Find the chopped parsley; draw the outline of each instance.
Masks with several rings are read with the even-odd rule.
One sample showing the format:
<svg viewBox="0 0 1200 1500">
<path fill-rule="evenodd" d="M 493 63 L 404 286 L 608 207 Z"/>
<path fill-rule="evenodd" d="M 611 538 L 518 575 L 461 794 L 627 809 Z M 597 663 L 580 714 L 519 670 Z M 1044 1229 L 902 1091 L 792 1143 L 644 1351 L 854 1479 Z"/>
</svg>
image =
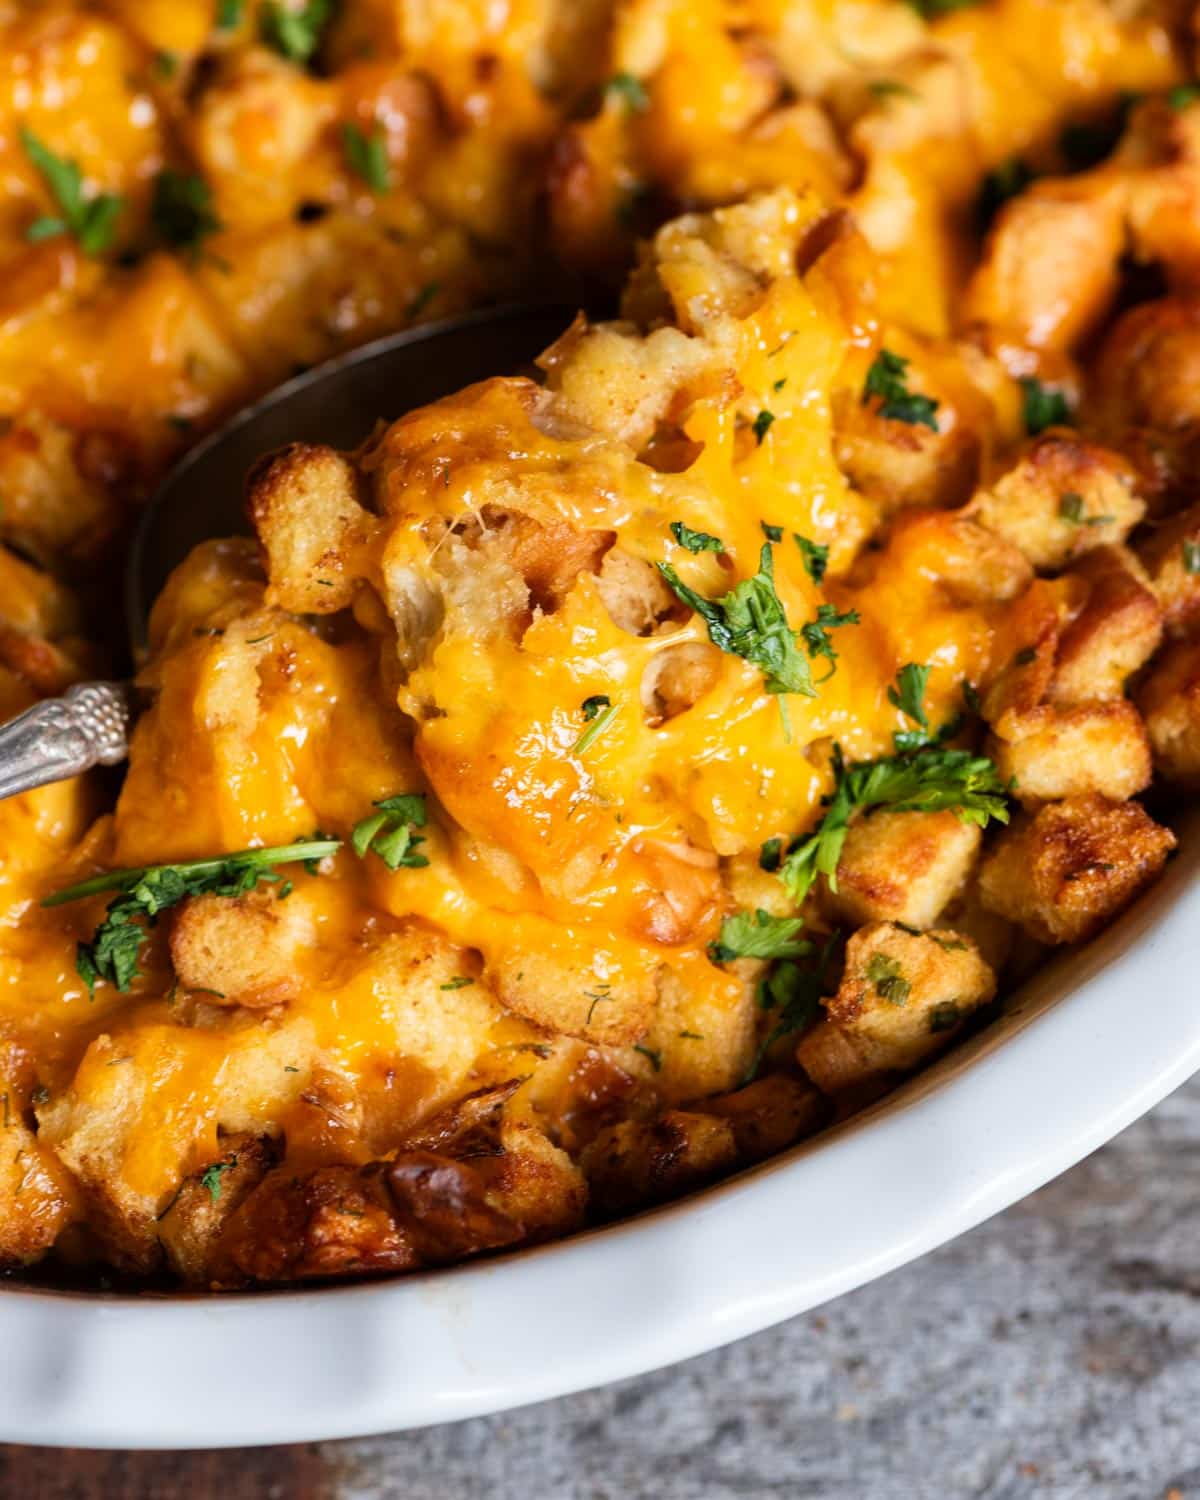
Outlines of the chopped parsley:
<svg viewBox="0 0 1200 1500">
<path fill-rule="evenodd" d="M 221 1196 L 222 1184 L 221 1179 L 224 1173 L 235 1167 L 238 1161 L 238 1156 L 234 1155 L 227 1160 L 216 1162 L 207 1167 L 200 1178 L 201 1186 L 209 1192 L 211 1202 L 215 1204 Z"/>
<path fill-rule="evenodd" d="M 233 30 L 241 23 L 244 7 L 244 0 L 218 0 L 215 19 L 215 25 L 218 30 Z"/>
<path fill-rule="evenodd" d="M 840 934 L 833 933 L 821 950 L 815 966 L 806 968 L 790 960 L 779 962 L 759 984 L 757 996 L 760 1009 L 776 1013 L 775 1023 L 764 1036 L 742 1082 L 749 1083 L 756 1077 L 769 1050 L 776 1042 L 789 1035 L 805 1030 L 819 1016 L 821 995 L 825 992 L 830 961 L 840 941 Z"/>
<path fill-rule="evenodd" d="M 936 1003 L 929 1014 L 929 1031 L 933 1034 L 941 1033 L 955 1028 L 961 1020 L 961 1012 L 959 1006 L 953 1001 Z"/>
<path fill-rule="evenodd" d="M 368 136 L 354 123 L 342 122 L 341 135 L 344 154 L 349 167 L 364 180 L 374 194 L 385 194 L 390 185 L 390 169 L 386 133 L 377 125 Z"/>
<path fill-rule="evenodd" d="M 223 227 L 212 206 L 211 192 L 204 178 L 196 174 L 185 174 L 164 168 L 155 179 L 150 208 L 151 220 L 158 235 L 170 246 L 196 253 L 205 237 L 218 231 Z"/>
<path fill-rule="evenodd" d="M 933 19 L 962 9 L 971 8 L 981 4 L 983 0 L 906 0 L 910 7 L 925 19 Z"/>
<path fill-rule="evenodd" d="M 1034 179 L 1034 173 L 1020 157 L 1012 157 L 984 175 L 981 186 L 976 211 L 979 230 L 986 231 L 1004 204 L 1024 192 Z"/>
<path fill-rule="evenodd" d="M 441 991 L 455 991 L 473 985 L 475 981 L 472 977 L 459 975 L 438 986 Z"/>
<path fill-rule="evenodd" d="M 175 76 L 179 68 L 179 60 L 176 54 L 168 50 L 158 50 L 152 57 L 151 64 L 155 77 L 162 81 L 168 81 Z"/>
<path fill-rule="evenodd" d="M 357 823 L 351 833 L 351 845 L 358 858 L 365 858 L 368 852 L 374 852 L 390 870 L 428 867 L 428 857 L 416 851 L 425 838 L 414 833 L 414 829 L 426 826 L 427 818 L 425 795 L 418 793 L 404 793 L 376 801 L 372 805 L 378 810 Z"/>
<path fill-rule="evenodd" d="M 662 1056 L 661 1052 L 641 1044 L 633 1044 L 632 1050 L 639 1053 L 648 1059 L 655 1074 L 662 1070 Z"/>
<path fill-rule="evenodd" d="M 581 707 L 587 726 L 571 747 L 571 755 L 579 755 L 586 751 L 609 726 L 620 710 L 620 703 L 615 704 L 605 695 L 595 695 L 584 701 Z"/>
<path fill-rule="evenodd" d="M 274 866 L 302 861 L 310 865 L 341 847 L 338 838 L 316 838 L 284 846 L 247 850 L 228 855 L 173 864 L 110 871 L 43 898 L 43 907 L 52 907 L 110 890 L 118 892 L 89 942 L 77 944 L 76 969 L 94 997 L 96 983 L 102 978 L 124 993 L 139 974 L 137 964 L 150 927 L 155 925 L 159 913 L 201 893 L 235 898 L 252 890 L 261 882 L 279 882 Z"/>
<path fill-rule="evenodd" d="M 1166 93 L 1166 100 L 1172 111 L 1181 112 L 1200 99 L 1200 83 L 1190 82 L 1175 86 Z"/>
<path fill-rule="evenodd" d="M 761 869 L 768 873 L 774 873 L 778 871 L 783 856 L 783 837 L 776 836 L 765 840 L 761 847 L 758 862 Z"/>
<path fill-rule="evenodd" d="M 753 421 L 752 428 L 757 446 L 761 446 L 770 428 L 776 419 L 775 414 L 767 409 L 761 409 Z"/>
<path fill-rule="evenodd" d="M 635 75 L 623 71 L 613 75 L 609 80 L 605 90 L 607 96 L 620 102 L 629 113 L 644 113 L 649 107 L 650 100 L 643 83 Z"/>
<path fill-rule="evenodd" d="M 796 693 L 813 698 L 816 693 L 809 664 L 797 648 L 797 636 L 788 623 L 786 612 L 774 586 L 772 544 L 763 542 L 758 572 L 715 601 L 707 599 L 685 585 L 672 565 L 659 561 L 656 566 L 675 594 L 704 620 L 711 642 L 724 651 L 748 661 L 762 670 L 766 691 L 773 694 Z"/>
<path fill-rule="evenodd" d="M 676 542 L 692 554 L 707 552 L 720 553 L 724 551 L 724 544 L 721 539 L 707 532 L 692 529 L 683 522 L 677 521 L 670 523 L 669 529 Z"/>
<path fill-rule="evenodd" d="M 874 98 L 882 100 L 893 98 L 915 99 L 920 96 L 912 88 L 898 80 L 889 78 L 883 78 L 871 81 L 868 85 L 868 90 Z"/>
<path fill-rule="evenodd" d="M 810 658 L 823 657 L 830 663 L 830 670 L 821 681 L 825 681 L 836 670 L 837 654 L 828 632 L 832 629 L 861 622 L 857 611 L 853 609 L 840 613 L 832 603 L 821 603 L 818 607 L 816 619 L 801 625 L 800 634 L 805 643 Z"/>
<path fill-rule="evenodd" d="M 439 294 L 442 286 L 436 281 L 431 281 L 420 288 L 410 301 L 405 311 L 407 318 L 414 319 L 422 314 Z"/>
<path fill-rule="evenodd" d="M 799 906 L 820 874 L 825 876 L 836 891 L 836 870 L 853 813 L 886 806 L 896 811 L 954 811 L 962 821 L 984 827 L 991 819 L 1008 822 L 1007 790 L 991 760 L 968 751 L 931 745 L 914 754 L 896 755 L 847 767 L 837 757 L 835 789 L 819 828 L 790 848 L 777 874 Z"/>
<path fill-rule="evenodd" d="M 911 983 L 905 979 L 898 959 L 877 951 L 870 956 L 866 968 L 866 977 L 880 997 L 897 1006 L 905 1005 L 911 993 Z"/>
<path fill-rule="evenodd" d="M 307 64 L 318 50 L 324 30 L 333 14 L 333 0 L 308 0 L 298 9 L 289 8 L 282 0 L 265 0 L 260 9 L 259 15 L 262 40 L 270 47 L 287 59 L 298 64 Z"/>
<path fill-rule="evenodd" d="M 828 566 L 829 554 L 829 546 L 816 543 L 798 533 L 793 533 L 793 537 L 801 553 L 804 566 L 813 583 L 820 584 L 824 578 Z"/>
<path fill-rule="evenodd" d="M 887 697 L 889 702 L 917 724 L 923 733 L 919 745 L 927 742 L 929 725 L 923 701 L 931 669 L 928 665 L 909 663 L 899 669 L 895 686 L 889 687 Z M 896 749 L 898 753 L 917 748 L 919 744 L 901 743 L 897 740 Z"/>
<path fill-rule="evenodd" d="M 1115 518 L 1110 515 L 1087 516 L 1084 497 L 1076 492 L 1068 492 L 1061 497 L 1058 509 L 1058 515 L 1063 520 L 1076 525 L 1094 526 L 1106 524 Z"/>
<path fill-rule="evenodd" d="M 766 539 L 772 543 L 777 544 L 782 541 L 783 533 L 782 527 L 761 521 L 760 525 L 762 532 Z"/>
<path fill-rule="evenodd" d="M 1200 575 L 1200 540 L 1187 539 L 1182 542 L 1182 562 L 1185 573 L 1192 576 Z"/>
<path fill-rule="evenodd" d="M 813 950 L 813 943 L 798 936 L 804 925 L 801 917 L 777 917 L 760 908 L 752 912 L 743 910 L 723 919 L 719 939 L 709 945 L 709 955 L 715 963 L 723 963 L 742 958 L 765 959 L 791 959 L 808 956 Z"/>
<path fill-rule="evenodd" d="M 75 161 L 56 155 L 26 127 L 21 127 L 20 138 L 23 148 L 53 197 L 58 209 L 58 215 L 40 216 L 26 230 L 26 239 L 36 242 L 62 234 L 72 234 L 86 255 L 95 256 L 110 247 L 115 231 L 116 221 L 125 201 L 120 196 L 102 193 L 86 196 L 83 189 L 82 172 Z"/>
<path fill-rule="evenodd" d="M 907 372 L 910 361 L 885 349 L 881 349 L 870 367 L 863 389 L 862 404 L 866 405 L 873 398 L 879 398 L 878 412 L 882 417 L 912 425 L 924 425 L 937 433 L 938 429 L 936 414 L 939 403 L 930 397 L 909 392 L 907 385 Z"/>
<path fill-rule="evenodd" d="M 1027 433 L 1031 436 L 1037 436 L 1051 426 L 1069 425 L 1071 421 L 1070 407 L 1063 393 L 1049 388 L 1033 377 L 1021 377 L 1019 382 L 1023 393 L 1023 419 Z"/>
</svg>

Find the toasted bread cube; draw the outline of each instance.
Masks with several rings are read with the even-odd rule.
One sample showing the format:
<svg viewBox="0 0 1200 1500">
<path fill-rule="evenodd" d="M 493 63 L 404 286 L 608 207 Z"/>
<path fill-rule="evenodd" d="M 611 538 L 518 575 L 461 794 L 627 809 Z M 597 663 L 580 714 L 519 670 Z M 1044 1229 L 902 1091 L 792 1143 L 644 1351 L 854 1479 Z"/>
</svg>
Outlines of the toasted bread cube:
<svg viewBox="0 0 1200 1500">
<path fill-rule="evenodd" d="M 836 451 L 839 465 L 856 488 L 875 501 L 887 512 L 910 506 L 945 508 L 963 503 L 978 479 L 981 449 L 976 425 L 965 412 L 957 412 L 942 389 L 927 389 L 915 367 L 907 387 L 912 394 L 929 394 L 938 402 L 936 431 L 923 423 L 914 424 L 882 415 L 878 400 L 865 404 L 847 392 L 835 405 Z"/>
<path fill-rule="evenodd" d="M 588 1180 L 592 1204 L 602 1216 L 616 1216 L 650 1204 L 678 1197 L 732 1170 L 738 1160 L 735 1132 L 729 1121 L 707 1114 L 671 1109 L 650 1121 L 627 1120 L 600 1132 L 584 1151 L 580 1162 Z"/>
<path fill-rule="evenodd" d="M 653 1020 L 657 984 L 651 970 L 610 962 L 590 944 L 544 920 L 528 919 L 522 923 L 520 941 L 512 934 L 487 952 L 487 977 L 505 1007 L 547 1031 L 608 1045 L 633 1044 L 645 1035 Z"/>
<path fill-rule="evenodd" d="M 505 1119 L 500 1128 L 500 1153 L 477 1164 L 486 1184 L 488 1204 L 519 1226 L 524 1243 L 541 1241 L 573 1231 L 581 1224 L 588 1198 L 588 1182 L 579 1167 L 535 1125 Z"/>
<path fill-rule="evenodd" d="M 933 926 L 942 910 L 965 885 L 978 855 L 982 836 L 980 827 L 962 822 L 953 812 L 884 811 L 853 819 L 837 868 L 837 891 L 829 890 L 825 898 L 833 919 L 856 926 L 871 922 L 892 921 L 923 929 Z"/>
<path fill-rule="evenodd" d="M 1176 841 L 1173 833 L 1153 822 L 1137 802 L 1111 802 L 1100 795 L 1084 795 L 1045 806 L 1032 816 L 1024 815 L 1002 834 L 982 867 L 979 889 L 987 907 L 1021 926 L 1038 941 L 1054 944 L 1082 941 L 1094 935 L 1155 878 Z"/>
<path fill-rule="evenodd" d="M 1126 800 L 1149 785 L 1153 772 L 1150 745 L 1140 715 L 1132 704 L 1123 699 L 1064 707 L 1047 704 L 1026 712 L 1006 715 L 1003 737 L 993 735 L 988 745 L 1002 780 L 1014 782 L 1014 793 L 1025 806 L 1095 792 L 1114 801 Z"/>
<path fill-rule="evenodd" d="M 1017 546 L 1038 570 L 1057 570 L 1085 552 L 1104 544 L 1122 541 L 1143 517 L 1145 505 L 1135 492 L 1134 473 L 1121 455 L 1092 443 L 1067 430 L 1054 429 L 1036 438 L 1010 469 L 974 495 L 965 513 Z"/>
<path fill-rule="evenodd" d="M 353 598 L 361 569 L 359 561 L 374 528 L 374 519 L 360 503 L 358 474 L 349 460 L 329 447 L 295 443 L 261 462 L 248 478 L 249 515 L 265 551 L 269 582 L 267 602 L 297 613 L 331 613 L 349 606 Z"/>
<path fill-rule="evenodd" d="M 1138 704 L 1144 716 L 1157 770 L 1170 781 L 1189 787 L 1200 787 L 1200 642 L 1178 642 L 1169 647 L 1157 661 L 1138 694 Z"/>
<path fill-rule="evenodd" d="M 1137 558 L 1124 547 L 1108 546 L 1091 551 L 1071 569 L 1072 574 L 1086 583 L 1088 591 L 1086 605 L 1061 633 L 1048 697 L 1057 703 L 1072 703 L 1121 698 L 1126 680 L 1152 656 L 1161 642 L 1163 630 L 1162 609 Z"/>
<path fill-rule="evenodd" d="M 808 1083 L 784 1074 L 774 1074 L 759 1079 L 733 1092 L 704 1100 L 705 1111 L 728 1120 L 733 1130 L 740 1161 L 752 1162 L 769 1157 L 817 1131 L 827 1118 L 828 1108 L 826 1099 Z"/>
<path fill-rule="evenodd" d="M 209 1255 L 227 1219 L 263 1178 L 277 1156 L 272 1142 L 244 1131 L 221 1139 L 221 1154 L 199 1171 L 185 1179 L 177 1195 L 158 1221 L 158 1236 L 171 1269 L 191 1285 L 203 1285 L 207 1279 Z"/>
<path fill-rule="evenodd" d="M 833 1095 L 883 1074 L 910 1070 L 946 1045 L 971 1012 L 995 997 L 996 977 L 970 938 L 950 928 L 915 934 L 898 925 L 881 921 L 858 929 L 848 941 L 843 978 L 836 995 L 826 1003 L 827 1018 L 803 1037 L 797 1049 L 797 1060 L 820 1090 Z"/>
<path fill-rule="evenodd" d="M 43 1257 L 72 1218 L 68 1174 L 50 1149 L 41 1144 L 30 1127 L 29 1103 L 33 1076 L 28 1062 L 15 1047 L 0 1044 L 0 1268 L 32 1264 Z"/>
<path fill-rule="evenodd" d="M 906 512 L 893 522 L 884 548 L 875 556 L 876 572 L 887 578 L 901 570 L 935 577 L 953 603 L 965 605 L 977 605 L 1012 600 L 1026 590 L 1033 578 L 1033 569 L 1023 553 L 1011 543 L 966 515 L 963 511 L 920 511 Z"/>
<path fill-rule="evenodd" d="M 660 1097 L 671 1105 L 731 1090 L 743 1079 L 754 1055 L 756 1021 L 760 1013 L 756 1000 L 757 976 L 739 973 L 743 968 L 757 970 L 758 965 L 737 965 L 717 971 L 708 963 L 694 962 L 676 967 L 663 966 L 657 974 L 657 1000 L 652 1024 L 642 1044 L 657 1061 L 652 1080 Z"/>
<path fill-rule="evenodd" d="M 299 992 L 298 954 L 315 943 L 315 924 L 309 906 L 297 894 L 280 901 L 274 888 L 266 887 L 238 897 L 198 896 L 185 901 L 175 913 L 170 936 L 170 956 L 181 986 L 205 992 L 219 1001 L 257 1009 L 293 999 Z"/>
<path fill-rule="evenodd" d="M 1194 632 L 1200 623 L 1200 502 L 1165 520 L 1155 528 L 1139 549 L 1140 556 L 1163 610 L 1166 629 L 1171 636 L 1183 636 Z"/>
<path fill-rule="evenodd" d="M 1122 196 L 1113 185 L 1089 177 L 1080 180 L 1054 179 L 1038 183 L 1003 207 L 989 235 L 980 264 L 966 290 L 963 322 L 977 323 L 1025 347 L 1066 351 L 1100 323 L 1118 289 L 1118 264 L 1123 247 Z"/>
</svg>

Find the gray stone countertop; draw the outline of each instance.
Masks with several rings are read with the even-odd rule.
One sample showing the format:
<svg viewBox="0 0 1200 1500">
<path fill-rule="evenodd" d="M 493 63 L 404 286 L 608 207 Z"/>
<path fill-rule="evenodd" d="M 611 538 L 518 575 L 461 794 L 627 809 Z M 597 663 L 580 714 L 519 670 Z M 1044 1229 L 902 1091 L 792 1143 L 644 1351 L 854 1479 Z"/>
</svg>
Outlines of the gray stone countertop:
<svg viewBox="0 0 1200 1500">
<path fill-rule="evenodd" d="M 772 1496 L 841 1500 L 1200 1500 L 1200 1085 L 1198 1079 L 1055 1183 L 932 1255 L 788 1324 L 666 1371 L 504 1415 L 413 1433 L 349 1442 L 208 1454 L 106 1454 L 0 1447 L 0 1496 L 36 1500 L 398 1500 L 750 1500 Z"/>
</svg>

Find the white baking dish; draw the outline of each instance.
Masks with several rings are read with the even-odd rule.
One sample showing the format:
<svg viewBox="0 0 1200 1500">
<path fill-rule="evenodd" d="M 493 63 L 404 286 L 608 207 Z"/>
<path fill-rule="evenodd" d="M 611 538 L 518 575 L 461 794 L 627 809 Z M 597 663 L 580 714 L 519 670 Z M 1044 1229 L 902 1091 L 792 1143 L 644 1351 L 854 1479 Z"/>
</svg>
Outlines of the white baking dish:
<svg viewBox="0 0 1200 1500">
<path fill-rule="evenodd" d="M 1089 949 L 1061 957 L 1022 991 L 995 1025 L 853 1122 L 696 1197 L 572 1240 L 440 1273 L 320 1290 L 213 1297 L 133 1298 L 0 1287 L 0 1436 L 4 1441 L 101 1447 L 207 1447 L 335 1438 L 454 1420 L 546 1398 L 658 1367 L 755 1332 L 877 1277 L 971 1227 L 1040 1185 L 1110 1138 L 1200 1067 L 1200 819 L 1194 819 L 1182 851 L 1155 888 Z"/>
</svg>

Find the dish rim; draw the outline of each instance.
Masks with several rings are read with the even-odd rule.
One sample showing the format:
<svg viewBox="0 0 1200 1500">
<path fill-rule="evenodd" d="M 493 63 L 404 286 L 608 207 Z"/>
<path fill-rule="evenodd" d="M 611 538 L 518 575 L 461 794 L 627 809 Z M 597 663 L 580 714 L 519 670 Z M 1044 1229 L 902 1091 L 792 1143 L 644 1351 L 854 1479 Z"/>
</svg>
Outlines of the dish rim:
<svg viewBox="0 0 1200 1500">
<path fill-rule="evenodd" d="M 9 1283 L 0 1292 L 0 1330 L 9 1356 L 0 1369 L 0 1441 L 55 1446 L 154 1449 L 246 1446 L 367 1436 L 490 1414 L 647 1372 L 716 1348 L 820 1305 L 943 1244 L 1047 1182 L 1119 1132 L 1200 1068 L 1200 983 L 1186 973 L 1200 912 L 1200 814 L 1183 820 L 1183 849 L 1155 886 L 1089 947 L 1056 958 L 1016 994 L 993 1025 L 850 1121 L 687 1199 L 557 1242 L 436 1272 L 314 1289 L 162 1296 L 67 1292 Z M 1130 998 L 1152 992 L 1155 1024 L 1130 1024 Z"/>
</svg>

